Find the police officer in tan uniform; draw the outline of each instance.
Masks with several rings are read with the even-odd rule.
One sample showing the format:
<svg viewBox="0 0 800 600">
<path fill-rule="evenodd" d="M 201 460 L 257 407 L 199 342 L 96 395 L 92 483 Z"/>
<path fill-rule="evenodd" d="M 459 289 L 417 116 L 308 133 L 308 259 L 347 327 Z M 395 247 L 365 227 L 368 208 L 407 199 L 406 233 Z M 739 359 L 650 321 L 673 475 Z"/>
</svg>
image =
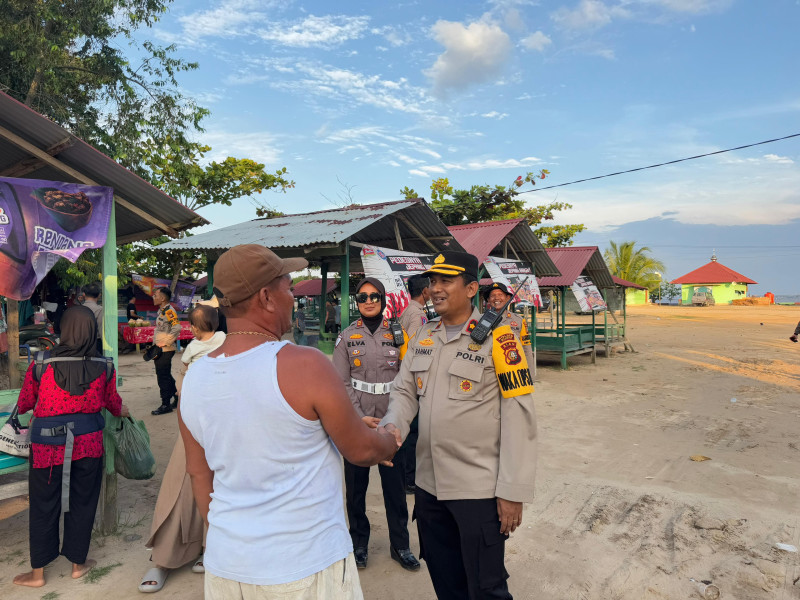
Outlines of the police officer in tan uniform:
<svg viewBox="0 0 800 600">
<path fill-rule="evenodd" d="M 399 318 L 399 322 L 410 339 L 414 338 L 422 327 L 428 323 L 428 317 L 424 307 L 429 299 L 429 279 L 421 274 L 410 276 L 406 283 L 411 300 L 409 304 L 401 314 Z M 410 425 L 410 431 L 399 452 L 404 462 L 405 480 L 405 489 L 407 494 L 415 494 L 416 446 L 418 435 L 418 420 L 415 418 Z"/>
<path fill-rule="evenodd" d="M 419 409 L 419 433 L 414 516 L 418 525 L 421 558 L 426 561 L 438 600 L 510 599 L 504 562 L 505 539 L 522 523 L 522 504 L 533 500 L 537 441 L 532 382 L 520 341 L 508 325 L 499 325 L 480 343 L 470 337 L 481 316 L 471 303 L 478 291 L 478 258 L 465 253 L 446 251 L 436 257 L 429 275 L 431 300 L 442 320 L 429 323 L 412 339 L 392 389 L 389 408 L 381 423 L 401 440 L 408 434 L 409 424 Z"/>
<path fill-rule="evenodd" d="M 368 426 L 375 428 L 385 413 L 389 402 L 389 392 L 399 368 L 404 347 L 396 348 L 388 321 L 383 315 L 386 304 L 384 286 L 379 280 L 367 277 L 361 281 L 356 291 L 356 297 L 361 317 L 338 336 L 333 355 L 333 363 L 343 382 L 358 414 Z M 394 466 L 378 465 L 389 531 L 391 557 L 408 570 L 417 571 L 421 566 L 410 550 L 408 527 L 408 511 L 404 489 L 404 466 L 400 453 L 394 457 Z M 346 492 L 346 505 L 357 568 L 366 568 L 367 563 L 370 526 L 366 513 L 366 498 L 370 468 L 353 465 L 345 459 L 344 464 Z"/>
<path fill-rule="evenodd" d="M 153 360 L 155 368 L 161 399 L 161 405 L 150 413 L 156 415 L 170 413 L 178 404 L 177 386 L 171 371 L 172 365 L 172 359 L 177 349 L 176 343 L 181 331 L 180 323 L 177 312 L 170 303 L 171 295 L 170 289 L 166 287 L 159 287 L 152 294 L 153 302 L 158 308 L 154 331 L 154 344 L 162 349 L 161 354 Z"/>
<path fill-rule="evenodd" d="M 512 312 L 507 307 L 501 324 L 509 325 L 512 330 L 520 339 L 531 374 L 535 374 L 535 366 L 530 339 L 530 335 L 528 327 L 523 315 Z M 501 309 L 513 295 L 503 283 L 493 281 L 492 285 L 485 289 L 483 296 L 486 304 L 497 310 Z"/>
<path fill-rule="evenodd" d="M 421 275 L 413 275 L 407 280 L 406 285 L 411 299 L 409 304 L 399 316 L 399 322 L 410 338 L 415 337 L 420 328 L 424 326 L 428 321 L 427 315 L 424 307 L 429 299 L 429 279 Z"/>
</svg>

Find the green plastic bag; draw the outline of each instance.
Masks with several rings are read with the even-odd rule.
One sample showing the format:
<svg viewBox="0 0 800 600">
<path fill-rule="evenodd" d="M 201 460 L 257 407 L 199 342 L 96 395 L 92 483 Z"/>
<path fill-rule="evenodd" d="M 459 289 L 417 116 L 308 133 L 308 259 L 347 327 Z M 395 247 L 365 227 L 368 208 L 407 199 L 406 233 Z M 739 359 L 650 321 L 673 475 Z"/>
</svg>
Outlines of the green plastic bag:
<svg viewBox="0 0 800 600">
<path fill-rule="evenodd" d="M 139 480 L 149 479 L 153 477 L 156 471 L 156 462 L 150 446 L 150 438 L 143 421 L 129 417 L 119 419 L 117 424 L 108 424 L 107 429 L 113 438 L 115 447 L 114 458 L 114 467 L 117 473 L 128 479 Z"/>
</svg>

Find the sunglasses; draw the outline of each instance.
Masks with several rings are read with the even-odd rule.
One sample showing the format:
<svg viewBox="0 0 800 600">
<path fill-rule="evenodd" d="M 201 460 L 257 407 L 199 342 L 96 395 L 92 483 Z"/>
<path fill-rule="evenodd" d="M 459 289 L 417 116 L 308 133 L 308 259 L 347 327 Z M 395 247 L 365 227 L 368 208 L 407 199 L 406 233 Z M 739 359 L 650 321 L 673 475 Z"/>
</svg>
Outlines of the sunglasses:
<svg viewBox="0 0 800 600">
<path fill-rule="evenodd" d="M 379 293 L 372 293 L 368 294 L 364 292 L 355 295 L 356 302 L 360 304 L 366 303 L 369 299 L 370 302 L 380 302 L 383 296 Z"/>
</svg>

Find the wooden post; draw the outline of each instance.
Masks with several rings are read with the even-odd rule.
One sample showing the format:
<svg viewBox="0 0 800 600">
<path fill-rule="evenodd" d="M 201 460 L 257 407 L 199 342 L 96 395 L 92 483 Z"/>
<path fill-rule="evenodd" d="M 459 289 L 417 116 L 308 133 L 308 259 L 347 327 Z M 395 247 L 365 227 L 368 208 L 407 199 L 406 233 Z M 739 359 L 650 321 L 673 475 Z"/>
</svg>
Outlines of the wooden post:
<svg viewBox="0 0 800 600">
<path fill-rule="evenodd" d="M 323 258 L 321 264 L 321 285 L 320 296 L 319 319 L 319 335 L 318 339 L 320 342 L 323 338 L 326 315 L 326 310 L 327 282 L 329 265 L 327 259 Z"/>
<path fill-rule="evenodd" d="M 10 389 L 16 390 L 20 388 L 20 375 L 18 367 L 19 357 L 19 306 L 18 301 L 9 298 L 7 301 L 7 335 L 9 347 L 8 353 L 9 357 L 9 379 Z"/>
<path fill-rule="evenodd" d="M 566 338 L 566 329 L 565 331 L 566 324 L 565 322 L 566 318 L 565 295 L 566 287 L 562 286 L 560 287 L 561 295 L 560 293 L 559 309 L 561 313 L 561 325 L 562 347 L 562 369 L 567 370 Z"/>
<path fill-rule="evenodd" d="M 106 243 L 102 251 L 103 299 L 104 328 L 103 335 L 103 343 L 104 355 L 113 357 L 115 366 L 118 367 L 117 267 L 116 244 L 115 202 L 112 201 L 111 213 Z M 96 520 L 97 528 L 102 535 L 108 535 L 116 531 L 118 518 L 117 509 L 117 478 L 116 471 L 109 475 L 104 469 L 101 491 L 101 499 Z M 104 410 L 104 414 L 108 422 L 114 423 L 116 419 Z M 121 379 L 118 372 L 117 384 L 121 386 Z M 109 460 L 108 454 L 104 460 Z"/>
<path fill-rule="evenodd" d="M 349 294 L 350 282 L 350 241 L 349 238 L 344 241 L 344 253 L 341 265 L 340 310 L 340 326 L 342 331 L 348 327 L 350 323 L 350 298 Z M 397 223 L 395 219 L 395 227 L 397 227 Z"/>
<path fill-rule="evenodd" d="M 210 299 L 213 295 L 214 277 L 213 271 L 217 260 L 216 252 L 212 257 L 211 253 L 206 253 L 207 263 L 207 293 Z"/>
</svg>

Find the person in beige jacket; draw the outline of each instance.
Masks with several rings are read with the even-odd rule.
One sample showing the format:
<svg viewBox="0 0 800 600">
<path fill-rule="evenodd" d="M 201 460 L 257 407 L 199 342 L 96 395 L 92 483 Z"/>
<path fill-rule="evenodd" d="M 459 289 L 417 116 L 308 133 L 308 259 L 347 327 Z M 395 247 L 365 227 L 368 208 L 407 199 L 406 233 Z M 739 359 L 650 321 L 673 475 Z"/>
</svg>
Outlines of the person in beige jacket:
<svg viewBox="0 0 800 600">
<path fill-rule="evenodd" d="M 504 540 L 522 523 L 522 504 L 533 501 L 537 439 L 532 382 L 520 341 L 508 326 L 500 325 L 480 344 L 470 337 L 481 316 L 471 303 L 478 291 L 478 258 L 465 253 L 446 251 L 436 257 L 432 269 L 425 274 L 431 278 L 430 296 L 441 320 L 428 323 L 411 342 L 391 392 L 389 408 L 381 423 L 401 441 L 408 433 L 410 423 L 419 408 L 419 433 L 414 516 L 417 520 L 422 558 L 426 561 L 438 600 L 492 598 L 510 599 L 504 562 Z"/>
</svg>

